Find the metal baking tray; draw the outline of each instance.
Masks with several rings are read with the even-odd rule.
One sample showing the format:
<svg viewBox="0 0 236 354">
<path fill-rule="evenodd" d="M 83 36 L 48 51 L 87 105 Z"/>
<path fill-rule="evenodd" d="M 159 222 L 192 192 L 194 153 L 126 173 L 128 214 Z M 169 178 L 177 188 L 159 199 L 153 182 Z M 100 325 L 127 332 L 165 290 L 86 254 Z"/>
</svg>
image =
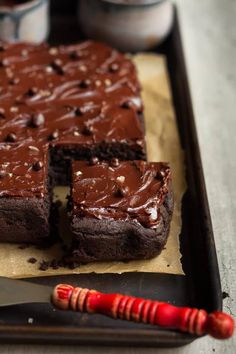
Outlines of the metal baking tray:
<svg viewBox="0 0 236 354">
<path fill-rule="evenodd" d="M 211 221 L 194 119 L 179 28 L 177 11 L 175 11 L 175 19 L 172 31 L 167 39 L 157 51 L 166 55 L 181 143 L 186 155 L 186 170 L 188 189 L 184 197 L 182 214 L 183 218 L 181 241 L 182 263 L 186 276 L 181 276 L 153 273 L 97 274 L 89 274 L 32 278 L 31 281 L 41 284 L 52 285 L 63 282 L 74 284 L 78 284 L 82 287 L 94 288 L 106 292 L 117 292 L 164 301 L 181 306 L 190 306 L 202 308 L 208 311 L 221 310 L 222 304 L 222 296 L 218 266 Z M 140 346 L 182 346 L 192 341 L 197 337 L 172 330 L 165 330 L 152 326 L 110 319 L 100 315 L 77 314 L 55 310 L 50 305 L 40 304 L 28 304 L 0 309 L 0 342 L 23 343 L 40 343 L 105 345 Z M 52 29 L 50 39 L 51 43 L 66 43 L 78 40 L 76 20 L 68 15 L 61 17 L 55 17 L 52 21 Z M 33 323 L 28 323 L 29 318 L 33 318 Z"/>
</svg>

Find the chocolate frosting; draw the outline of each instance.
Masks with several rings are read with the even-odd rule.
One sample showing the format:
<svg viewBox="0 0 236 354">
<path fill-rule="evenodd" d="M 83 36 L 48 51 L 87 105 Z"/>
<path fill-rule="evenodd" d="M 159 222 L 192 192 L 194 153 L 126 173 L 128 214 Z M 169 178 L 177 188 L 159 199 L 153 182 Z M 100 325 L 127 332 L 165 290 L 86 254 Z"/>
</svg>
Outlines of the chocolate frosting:
<svg viewBox="0 0 236 354">
<path fill-rule="evenodd" d="M 33 195 L 39 197 L 43 197 L 46 191 L 46 187 L 48 170 L 48 163 L 47 148 L 40 145 L 32 141 L 28 141 L 23 144 L 16 144 L 12 145 L 8 144 L 0 144 L 0 196 L 7 196 L 22 197 L 20 196 L 30 197 Z"/>
<path fill-rule="evenodd" d="M 50 47 L 45 44 L 39 45 L 31 45 L 22 43 L 14 44 L 0 43 L 0 144 L 14 145 L 13 150 L 22 150 L 26 140 L 30 139 L 43 147 L 43 150 L 49 146 L 75 146 L 94 145 L 104 142 L 112 143 L 117 142 L 124 142 L 131 146 L 137 146 L 140 150 L 144 145 L 143 130 L 138 115 L 143 109 L 140 97 L 140 90 L 134 65 L 130 60 L 115 50 L 100 43 L 87 41 L 80 44 L 56 47 Z M 7 188 L 16 178 L 8 179 L 1 177 L 0 192 L 6 194 Z M 22 195 L 28 195 L 30 186 L 25 178 L 25 183 L 22 183 Z M 8 154 L 10 165 L 15 166 L 17 158 L 15 152 Z M 5 155 L 5 151 L 3 148 L 0 152 L 0 164 Z M 21 163 L 31 157 L 22 153 Z M 38 181 L 32 177 L 32 191 L 35 195 L 33 181 Z M 14 194 L 13 189 L 9 195 Z M 27 190 L 24 194 L 23 188 Z"/>
<path fill-rule="evenodd" d="M 73 180 L 72 184 L 73 216 L 84 216 L 101 219 L 130 220 L 136 221 L 147 227 L 156 228 L 160 220 L 161 207 L 170 188 L 170 169 L 167 163 L 150 163 L 142 161 L 132 161 L 119 162 L 119 164 L 101 162 L 97 162 L 93 165 L 83 161 L 77 161 L 73 163 Z"/>
</svg>

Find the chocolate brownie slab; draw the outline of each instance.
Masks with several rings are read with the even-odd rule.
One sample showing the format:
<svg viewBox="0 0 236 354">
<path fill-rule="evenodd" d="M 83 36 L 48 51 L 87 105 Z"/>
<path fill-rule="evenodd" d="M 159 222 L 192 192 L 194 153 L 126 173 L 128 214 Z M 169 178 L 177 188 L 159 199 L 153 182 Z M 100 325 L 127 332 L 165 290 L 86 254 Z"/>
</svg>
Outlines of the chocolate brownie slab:
<svg viewBox="0 0 236 354">
<path fill-rule="evenodd" d="M 149 163 L 142 161 L 130 161 L 120 162 L 114 158 L 110 163 L 100 162 L 96 159 L 92 159 L 90 163 L 79 161 L 73 163 L 73 176 L 70 201 L 71 225 L 73 236 L 71 251 L 68 261 L 84 262 L 110 260 L 125 260 L 150 258 L 160 253 L 166 242 L 168 235 L 173 208 L 173 202 L 170 169 L 167 163 Z"/>
<path fill-rule="evenodd" d="M 40 243 L 48 237 L 50 233 L 49 219 L 51 198 L 48 186 L 48 161 L 47 150 L 42 146 L 31 141 L 23 144 L 0 144 L 0 238 L 0 242 L 13 242 Z"/>
<path fill-rule="evenodd" d="M 122 159 L 145 159 L 145 147 L 142 112 L 143 108 L 140 96 L 140 89 L 134 65 L 130 60 L 115 50 L 100 43 L 89 41 L 77 45 L 54 47 L 43 45 L 37 46 L 25 44 L 3 44 L 0 49 L 0 142 L 20 142 L 30 137 L 34 140 L 43 144 L 48 144 L 51 148 L 51 163 L 59 182 L 64 179 L 64 171 L 68 170 L 66 162 L 72 158 L 79 159 L 87 159 L 95 155 L 103 159 L 109 159 L 116 156 Z"/>
<path fill-rule="evenodd" d="M 115 50 L 103 44 L 91 41 L 87 41 L 76 45 L 51 47 L 45 44 L 33 45 L 21 43 L 13 44 L 0 43 L 0 163 L 2 167 L 2 174 L 0 188 L 0 203 L 1 209 L 0 218 L 2 229 L 0 241 L 35 242 L 49 235 L 49 214 L 51 198 L 48 188 L 48 178 L 53 179 L 54 183 L 65 184 L 69 179 L 71 159 L 88 159 L 95 155 L 103 159 L 110 159 L 115 156 L 125 159 L 145 159 L 145 148 L 142 112 L 143 108 L 140 96 L 140 89 L 134 65 L 130 60 Z M 39 172 L 32 169 L 36 157 L 42 159 L 44 165 Z M 33 158 L 27 145 L 28 140 L 40 150 Z M 1 164 L 10 162 L 7 166 Z M 50 166 L 46 170 L 49 160 Z M 18 176 L 13 170 L 20 173 Z"/>
</svg>

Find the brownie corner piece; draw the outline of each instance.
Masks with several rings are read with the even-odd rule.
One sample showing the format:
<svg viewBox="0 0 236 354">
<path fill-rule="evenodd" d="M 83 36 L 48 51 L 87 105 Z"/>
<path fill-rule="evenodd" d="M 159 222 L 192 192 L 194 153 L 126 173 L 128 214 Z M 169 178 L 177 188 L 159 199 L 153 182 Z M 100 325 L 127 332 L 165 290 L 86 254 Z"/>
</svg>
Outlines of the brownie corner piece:
<svg viewBox="0 0 236 354">
<path fill-rule="evenodd" d="M 173 198 L 171 186 L 170 167 L 164 163 L 150 163 L 143 161 L 125 161 L 121 162 L 116 159 L 109 162 L 97 162 L 92 165 L 82 161 L 73 162 L 73 177 L 71 191 L 71 225 L 73 236 L 70 254 L 67 258 L 69 262 L 82 262 L 120 260 L 145 259 L 151 258 L 159 254 L 163 248 L 167 240 L 173 208 Z"/>
<path fill-rule="evenodd" d="M 19 243 L 28 243 L 37 244 L 42 242 L 48 238 L 50 234 L 50 226 L 49 219 L 50 215 L 51 199 L 48 183 L 48 160 L 47 156 L 48 152 L 46 147 L 40 146 L 31 142 L 31 144 L 0 144 L 0 227 L 1 231 L 0 236 L 0 242 Z"/>
</svg>

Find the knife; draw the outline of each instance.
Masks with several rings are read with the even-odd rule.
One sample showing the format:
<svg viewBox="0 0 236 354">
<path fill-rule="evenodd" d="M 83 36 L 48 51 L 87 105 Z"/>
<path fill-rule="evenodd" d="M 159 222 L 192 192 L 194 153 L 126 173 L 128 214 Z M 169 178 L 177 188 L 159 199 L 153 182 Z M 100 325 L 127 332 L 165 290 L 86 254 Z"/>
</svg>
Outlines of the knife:
<svg viewBox="0 0 236 354">
<path fill-rule="evenodd" d="M 215 311 L 209 314 L 205 310 L 186 307 L 177 307 L 167 303 L 118 294 L 105 294 L 97 291 L 84 288 L 76 287 L 66 284 L 59 284 L 55 288 L 23 281 L 0 277 L 0 307 L 28 303 L 50 303 L 58 309 L 80 312 L 95 313 L 103 314 L 112 318 L 145 323 L 162 327 L 175 329 L 200 336 L 206 334 L 219 339 L 226 339 L 232 336 L 234 331 L 234 319 L 229 315 L 219 311 Z"/>
</svg>

